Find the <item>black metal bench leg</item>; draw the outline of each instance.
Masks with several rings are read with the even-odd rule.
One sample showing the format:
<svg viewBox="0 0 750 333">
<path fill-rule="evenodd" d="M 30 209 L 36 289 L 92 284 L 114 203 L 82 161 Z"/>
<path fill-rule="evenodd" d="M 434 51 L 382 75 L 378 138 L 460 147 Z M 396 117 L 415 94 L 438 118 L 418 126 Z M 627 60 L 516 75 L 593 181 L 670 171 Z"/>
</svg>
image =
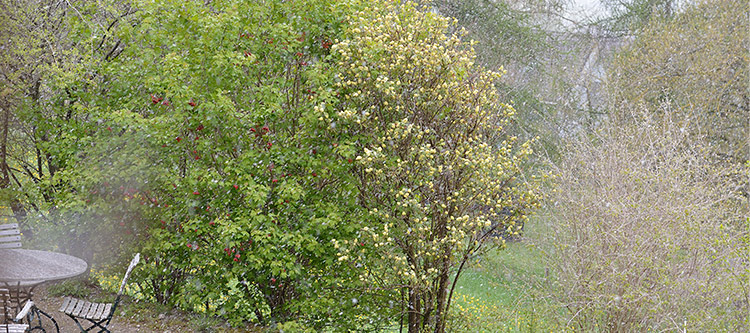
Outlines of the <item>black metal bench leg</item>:
<svg viewBox="0 0 750 333">
<path fill-rule="evenodd" d="M 85 319 L 87 320 L 93 325 L 86 329 L 85 330 L 77 318 L 73 316 L 69 315 L 68 315 L 78 326 L 82 333 L 87 332 L 89 332 L 97 328 L 99 329 L 99 333 L 105 332 L 107 333 L 111 333 L 108 329 L 107 327 L 109 323 L 109 321 L 105 319 L 98 322 L 90 319 Z M 102 326 L 102 323 L 105 323 L 105 326 Z"/>
<path fill-rule="evenodd" d="M 68 315 L 70 318 L 74 320 L 74 321 L 77 325 L 81 331 L 82 332 L 86 332 L 89 330 L 84 329 L 78 320 L 74 316 L 70 315 Z"/>
<path fill-rule="evenodd" d="M 59 327 L 55 319 L 51 316 L 40 309 L 36 307 L 33 307 L 27 318 L 29 325 L 31 325 L 35 317 L 38 322 L 38 326 L 30 327 L 29 332 L 34 332 L 32 331 L 38 330 L 46 333 L 46 330 L 43 328 L 42 315 L 46 317 L 51 320 L 55 327 L 55 332 L 60 333 Z"/>
</svg>

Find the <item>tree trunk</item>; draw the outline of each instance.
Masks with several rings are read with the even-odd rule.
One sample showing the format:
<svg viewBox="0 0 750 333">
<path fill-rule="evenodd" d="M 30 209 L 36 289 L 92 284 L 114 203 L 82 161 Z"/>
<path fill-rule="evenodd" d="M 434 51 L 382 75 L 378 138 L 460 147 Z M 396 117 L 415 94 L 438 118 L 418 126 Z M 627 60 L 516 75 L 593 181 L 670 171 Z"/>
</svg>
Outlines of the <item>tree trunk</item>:
<svg viewBox="0 0 750 333">
<path fill-rule="evenodd" d="M 7 140 L 10 124 L 10 104 L 5 96 L 10 93 L 4 91 L 0 93 L 0 112 L 2 112 L 0 122 L 0 176 L 2 177 L 0 180 L 0 188 L 7 188 L 10 184 L 10 171 L 7 162 Z"/>
<path fill-rule="evenodd" d="M 446 245 L 443 251 L 443 255 L 441 262 L 438 290 L 437 297 L 437 305 L 435 317 L 435 333 L 444 333 L 445 329 L 447 313 L 447 290 L 450 279 L 449 274 L 450 248 Z"/>
<path fill-rule="evenodd" d="M 419 292 L 412 287 L 410 287 L 408 291 L 409 292 L 408 313 L 408 333 L 419 333 L 421 326 L 422 319 L 421 314 L 420 297 Z"/>
</svg>

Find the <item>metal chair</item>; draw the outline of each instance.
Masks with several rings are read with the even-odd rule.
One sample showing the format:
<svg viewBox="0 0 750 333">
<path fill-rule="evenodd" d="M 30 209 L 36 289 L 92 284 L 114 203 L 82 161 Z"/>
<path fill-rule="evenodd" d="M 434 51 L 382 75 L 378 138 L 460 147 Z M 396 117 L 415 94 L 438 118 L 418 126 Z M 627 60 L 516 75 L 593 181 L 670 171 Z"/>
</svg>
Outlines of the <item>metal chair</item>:
<svg viewBox="0 0 750 333">
<path fill-rule="evenodd" d="M 27 301 L 23 308 L 14 318 L 11 314 L 16 310 L 18 305 L 11 303 L 10 289 L 0 289 L 0 317 L 2 317 L 2 321 L 0 321 L 0 333 L 19 333 L 24 332 L 28 329 L 28 325 L 20 323 L 26 317 L 33 304 L 32 300 Z M 0 249 L 10 249 L 21 248 L 22 245 L 19 227 L 17 223 L 5 224 L 0 225 Z"/>
<path fill-rule="evenodd" d="M 27 301 L 21 311 L 14 316 L 10 315 L 15 308 L 10 301 L 10 293 L 8 289 L 0 289 L 0 316 L 2 317 L 2 321 L 0 321 L 0 333 L 22 333 L 28 330 L 29 326 L 25 324 L 22 324 L 22 320 L 26 317 L 31 309 L 34 305 L 32 301 Z"/>
<path fill-rule="evenodd" d="M 114 303 L 94 303 L 70 297 L 65 297 L 62 305 L 59 310 L 67 315 L 74 320 L 82 332 L 88 332 L 98 328 L 100 332 L 110 332 L 107 328 L 114 314 L 121 299 L 128 278 L 133 269 L 139 261 L 140 255 L 136 254 L 129 266 L 124 277 L 120 288 Z M 88 321 L 92 326 L 84 329 L 79 319 Z"/>
</svg>

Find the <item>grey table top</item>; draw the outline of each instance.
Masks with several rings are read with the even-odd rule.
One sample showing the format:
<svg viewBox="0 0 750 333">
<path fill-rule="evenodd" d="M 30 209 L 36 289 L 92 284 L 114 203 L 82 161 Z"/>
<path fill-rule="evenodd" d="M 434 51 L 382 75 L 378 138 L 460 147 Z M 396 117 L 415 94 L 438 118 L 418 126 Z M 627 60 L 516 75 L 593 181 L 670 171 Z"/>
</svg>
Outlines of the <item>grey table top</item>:
<svg viewBox="0 0 750 333">
<path fill-rule="evenodd" d="M 60 253 L 36 250 L 22 249 L 0 249 L 0 284 L 18 284 L 25 285 L 70 278 L 84 273 L 87 268 L 87 263 L 81 259 L 68 255 Z"/>
</svg>

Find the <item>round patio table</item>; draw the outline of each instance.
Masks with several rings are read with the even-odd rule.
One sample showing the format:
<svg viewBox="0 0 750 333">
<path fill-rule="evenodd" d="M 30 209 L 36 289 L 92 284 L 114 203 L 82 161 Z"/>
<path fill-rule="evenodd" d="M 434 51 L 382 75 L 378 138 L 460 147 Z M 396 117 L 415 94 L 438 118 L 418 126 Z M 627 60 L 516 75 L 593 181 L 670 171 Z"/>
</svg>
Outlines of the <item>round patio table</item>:
<svg viewBox="0 0 750 333">
<path fill-rule="evenodd" d="M 31 299 L 35 287 L 45 282 L 56 281 L 71 278 L 83 274 L 88 266 L 86 262 L 76 257 L 60 253 L 46 251 L 23 249 L 0 249 L 0 288 L 9 290 L 11 295 L 11 303 L 14 303 L 17 312 L 26 301 Z M 31 330 L 39 329 L 44 332 L 40 315 L 44 315 L 52 321 L 58 333 L 59 328 L 54 318 L 37 308 L 33 308 L 32 312 L 39 321 L 38 325 Z M 28 317 L 30 323 L 33 317 Z"/>
<path fill-rule="evenodd" d="M 0 252 L 0 285 L 5 284 L 11 285 L 32 286 L 45 282 L 61 280 L 77 276 L 83 274 L 86 270 L 88 266 L 86 262 L 76 257 L 60 253 L 36 250 L 22 249 L 2 249 Z"/>
</svg>

